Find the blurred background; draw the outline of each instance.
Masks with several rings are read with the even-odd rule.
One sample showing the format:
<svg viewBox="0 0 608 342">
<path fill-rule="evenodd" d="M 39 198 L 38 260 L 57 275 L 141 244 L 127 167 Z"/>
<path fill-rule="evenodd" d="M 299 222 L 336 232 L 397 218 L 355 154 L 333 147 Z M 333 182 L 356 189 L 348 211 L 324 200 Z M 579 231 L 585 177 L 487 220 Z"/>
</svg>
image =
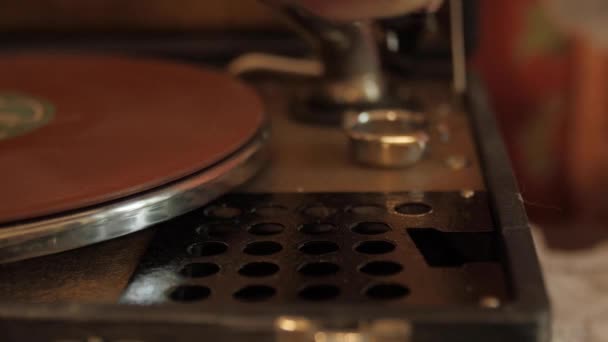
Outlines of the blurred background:
<svg viewBox="0 0 608 342">
<path fill-rule="evenodd" d="M 567 0 L 520 0 L 500 1 L 480 0 L 479 4 L 480 18 L 479 44 L 471 61 L 472 66 L 480 72 L 487 86 L 516 170 L 523 196 L 533 221 L 553 231 L 580 229 L 594 231 L 593 236 L 608 237 L 608 105 L 608 31 L 608 0 L 571 1 Z M 144 2 L 135 0 L 24 0 L 20 1 L 0 0 L 0 31 L 7 35 L 19 31 L 64 31 L 151 30 L 221 30 L 225 29 L 274 28 L 281 25 L 269 11 L 252 0 L 207 1 L 193 0 L 149 0 Z M 566 239 L 570 243 L 594 243 L 601 240 L 595 237 L 583 242 Z"/>
<path fill-rule="evenodd" d="M 589 234 L 569 234 L 569 238 L 559 238 L 560 244 L 593 244 L 602 241 L 608 228 L 608 72 L 608 0 L 575 1 L 565 0 L 513 0 L 509 1 L 481 1 L 481 42 L 473 63 L 481 73 L 491 94 L 494 107 L 499 117 L 500 123 L 532 221 L 555 232 L 571 233 L 571 229 L 583 230 Z"/>
</svg>

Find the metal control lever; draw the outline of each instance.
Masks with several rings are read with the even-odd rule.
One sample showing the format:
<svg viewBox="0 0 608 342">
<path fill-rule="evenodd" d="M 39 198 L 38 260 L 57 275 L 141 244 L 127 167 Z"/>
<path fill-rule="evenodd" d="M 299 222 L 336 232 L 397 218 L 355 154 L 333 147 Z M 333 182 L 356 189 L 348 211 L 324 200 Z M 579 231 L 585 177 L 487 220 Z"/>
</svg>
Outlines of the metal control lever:
<svg viewBox="0 0 608 342">
<path fill-rule="evenodd" d="M 382 73 L 380 59 L 377 46 L 373 34 L 372 23 L 368 21 L 363 21 L 339 23 L 320 17 L 303 8 L 285 0 L 260 0 L 275 10 L 286 19 L 314 46 L 322 62 L 324 70 L 320 85 L 311 95 L 313 102 L 335 107 L 340 106 L 358 106 L 378 103 L 384 98 L 386 91 L 386 85 Z"/>
</svg>

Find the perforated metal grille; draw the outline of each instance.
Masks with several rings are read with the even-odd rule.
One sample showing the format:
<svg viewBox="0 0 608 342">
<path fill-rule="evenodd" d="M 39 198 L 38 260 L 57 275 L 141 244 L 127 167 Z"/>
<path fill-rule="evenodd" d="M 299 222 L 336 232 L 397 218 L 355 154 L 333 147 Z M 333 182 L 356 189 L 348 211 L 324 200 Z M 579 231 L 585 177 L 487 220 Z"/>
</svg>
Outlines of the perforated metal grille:
<svg viewBox="0 0 608 342">
<path fill-rule="evenodd" d="M 292 304 L 302 302 L 325 304 L 360 301 L 420 305 L 471 304 L 477 305 L 482 298 L 495 297 L 502 301 L 507 298 L 504 272 L 500 262 L 485 192 L 472 196 L 455 193 L 345 194 L 230 194 L 198 211 L 164 225 L 157 234 L 123 297 L 124 302 L 145 304 L 170 302 L 185 303 L 263 303 L 267 302 Z"/>
</svg>

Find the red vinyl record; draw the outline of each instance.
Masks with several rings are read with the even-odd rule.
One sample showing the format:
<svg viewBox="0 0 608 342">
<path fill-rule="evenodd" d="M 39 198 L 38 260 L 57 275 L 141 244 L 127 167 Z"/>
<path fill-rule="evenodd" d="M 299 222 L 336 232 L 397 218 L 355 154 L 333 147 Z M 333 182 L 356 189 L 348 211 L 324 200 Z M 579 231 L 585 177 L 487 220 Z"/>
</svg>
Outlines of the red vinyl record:
<svg viewBox="0 0 608 342">
<path fill-rule="evenodd" d="M 260 100 L 253 91 L 227 75 L 198 67 L 159 60 L 75 55 L 22 55 L 0 55 L 0 223 L 27 219 L 79 209 L 142 192 L 195 173 L 221 160 L 240 148 L 258 132 L 263 122 L 263 108 Z"/>
<path fill-rule="evenodd" d="M 0 263 L 63 251 L 125 235 L 178 216 L 198 208 L 249 179 L 262 167 L 266 160 L 267 130 L 262 102 L 256 93 L 242 82 L 218 71 L 211 71 L 200 66 L 168 61 L 115 56 L 40 54 L 0 54 Z"/>
</svg>

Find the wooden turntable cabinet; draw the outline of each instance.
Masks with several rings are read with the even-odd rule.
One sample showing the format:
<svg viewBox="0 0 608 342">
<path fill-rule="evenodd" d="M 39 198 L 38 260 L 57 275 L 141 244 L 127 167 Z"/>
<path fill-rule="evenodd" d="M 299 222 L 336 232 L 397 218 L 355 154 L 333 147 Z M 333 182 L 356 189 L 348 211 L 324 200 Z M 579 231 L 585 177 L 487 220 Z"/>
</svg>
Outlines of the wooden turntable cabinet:
<svg viewBox="0 0 608 342">
<path fill-rule="evenodd" d="M 95 341 L 238 340 L 323 341 L 549 341 L 549 307 L 523 204 L 481 82 L 465 68 L 466 49 L 473 49 L 475 2 L 452 0 L 436 16 L 416 15 L 370 23 L 331 24 L 293 7 L 275 7 L 318 39 L 322 59 L 311 59 L 310 44 L 280 27 L 235 31 L 137 31 L 64 33 L 14 32 L 0 39 L 0 165 L 0 288 L 2 340 Z M 349 48 L 336 47 L 334 38 Z"/>
</svg>

